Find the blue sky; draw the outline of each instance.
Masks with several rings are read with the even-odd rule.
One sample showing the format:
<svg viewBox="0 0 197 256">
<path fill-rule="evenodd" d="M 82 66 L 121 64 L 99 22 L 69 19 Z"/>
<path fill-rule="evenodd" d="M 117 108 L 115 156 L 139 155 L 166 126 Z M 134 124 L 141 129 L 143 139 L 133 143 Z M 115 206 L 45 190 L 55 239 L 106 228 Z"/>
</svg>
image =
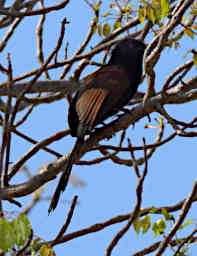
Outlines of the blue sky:
<svg viewBox="0 0 197 256">
<path fill-rule="evenodd" d="M 70 184 L 61 198 L 71 201 L 76 193 L 79 197 L 79 204 L 76 208 L 72 221 L 67 232 L 72 232 L 109 219 L 113 217 L 131 212 L 135 204 L 136 197 L 135 192 L 137 181 L 135 174 L 132 168 L 112 164 L 110 160 L 94 166 L 73 166 L 73 172 L 86 182 L 87 186 L 83 188 L 74 188 Z M 157 151 L 149 161 L 148 175 L 144 184 L 142 208 L 154 206 L 170 206 L 187 197 L 196 178 L 196 138 L 184 138 L 178 137 L 171 142 L 157 149 Z M 55 47 L 59 33 L 61 20 L 65 17 L 71 22 L 66 27 L 65 41 L 69 41 L 69 57 L 79 47 L 85 36 L 93 13 L 82 0 L 73 1 L 63 10 L 48 15 L 44 33 L 44 41 L 45 57 Z M 39 18 L 26 18 L 19 27 L 1 57 L 1 63 L 5 63 L 6 53 L 10 52 L 14 70 L 14 76 L 27 72 L 39 65 L 36 56 L 35 28 Z M 65 99 L 52 104 L 44 104 L 36 108 L 29 119 L 19 130 L 37 140 L 45 138 L 67 127 L 67 103 Z M 82 237 L 55 247 L 56 255 L 104 255 L 106 249 L 116 233 L 122 228 L 125 222 L 107 228 L 102 231 Z M 38 204 L 29 216 L 34 230 L 34 234 L 46 240 L 53 239 L 64 222 L 70 205 L 60 204 L 55 212 L 49 218 L 47 212 L 50 201 L 45 201 Z M 196 45 L 190 38 L 184 38 L 183 43 L 179 51 L 172 50 L 166 50 L 156 67 L 156 89 L 159 90 L 166 78 L 174 68 L 186 60 L 183 56 L 187 50 Z M 129 255 L 163 238 L 161 237 L 155 238 L 151 230 L 145 235 L 137 236 L 132 227 L 115 248 L 112 255 L 116 256 L 123 255 Z M 144 125 L 149 121 L 145 118 L 127 130 L 127 135 L 131 140 L 133 145 L 141 145 L 143 136 L 147 142 L 152 143 L 158 129 L 144 129 Z M 195 102 L 182 105 L 167 106 L 168 112 L 178 119 L 185 121 L 191 120 L 195 115 Z M 13 162 L 23 155 L 32 145 L 17 137 L 13 136 L 11 157 Z M 36 173 L 41 166 L 47 162 L 54 160 L 53 156 L 41 151 L 27 163 L 31 173 Z M 74 141 L 72 137 L 66 137 L 50 146 L 52 148 L 63 154 L 71 151 Z M 48 190 L 45 196 L 51 196 L 59 179 L 48 183 Z M 192 211 L 187 218 L 196 218 L 196 207 L 194 203 Z M 50 72 L 52 79 L 58 79 L 60 70 Z M 154 121 L 154 117 L 160 118 L 158 113 L 152 113 L 152 125 L 158 125 Z M 90 46 L 94 46 L 100 39 L 96 34 Z M 115 135 L 112 140 L 114 145 L 118 144 L 119 136 Z M 168 124 L 165 133 L 166 137 L 172 130 Z M 146 90 L 146 80 L 140 87 L 140 91 Z M 92 159 L 95 155 L 89 153 L 83 159 Z M 152 216 L 152 221 L 158 220 L 161 216 Z M 92 68 L 88 67 L 84 73 L 93 72 Z M 192 256 L 196 254 L 197 250 L 193 245 Z M 196 70 L 192 69 L 191 76 L 196 74 Z M 24 201 L 30 200 L 32 196 L 27 196 Z M 106 1 L 104 7 L 109 5 L 110 1 Z M 19 210 L 15 207 L 11 207 L 15 212 Z M 163 255 L 171 255 L 169 250 Z M 0 73 L 0 80 L 5 79 Z M 188 233 L 182 232 L 180 237 Z M 129 154 L 122 157 L 128 158 Z M 135 155 L 140 156 L 140 152 Z"/>
</svg>

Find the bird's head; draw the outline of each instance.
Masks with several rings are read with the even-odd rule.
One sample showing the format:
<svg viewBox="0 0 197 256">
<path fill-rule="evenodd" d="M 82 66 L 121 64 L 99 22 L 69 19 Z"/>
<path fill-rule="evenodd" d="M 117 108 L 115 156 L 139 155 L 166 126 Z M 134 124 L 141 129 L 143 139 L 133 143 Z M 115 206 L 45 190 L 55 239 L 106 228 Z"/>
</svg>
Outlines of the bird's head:
<svg viewBox="0 0 197 256">
<path fill-rule="evenodd" d="M 143 56 L 146 46 L 144 42 L 143 41 L 132 38 L 127 38 L 118 42 L 112 50 L 111 55 L 111 57 L 108 63 L 110 65 L 119 65 L 128 66 L 135 65 L 138 63 L 142 63 L 142 60 Z"/>
</svg>

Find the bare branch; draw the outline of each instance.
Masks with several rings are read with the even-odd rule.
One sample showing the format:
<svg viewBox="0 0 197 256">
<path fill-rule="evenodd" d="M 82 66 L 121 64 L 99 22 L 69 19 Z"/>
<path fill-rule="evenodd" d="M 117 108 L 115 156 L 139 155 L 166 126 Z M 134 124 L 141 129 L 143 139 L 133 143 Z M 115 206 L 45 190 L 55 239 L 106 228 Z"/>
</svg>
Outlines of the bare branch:
<svg viewBox="0 0 197 256">
<path fill-rule="evenodd" d="M 78 83 L 74 81 L 64 80 L 65 81 L 60 80 L 46 81 L 48 80 L 44 81 L 39 81 L 35 82 L 32 86 L 26 93 L 32 93 L 51 92 L 64 92 L 70 94 L 77 90 L 78 87 L 80 83 Z M 12 84 L 12 88 L 11 95 L 16 97 L 24 88 L 24 87 L 28 86 L 29 87 L 30 82 L 24 82 L 26 83 L 22 83 Z M 8 95 L 8 91 L 6 85 L 2 84 L 0 87 L 0 96 L 6 96 Z"/>
<path fill-rule="evenodd" d="M 133 256 L 143 256 L 151 253 L 157 250 L 157 249 L 160 245 L 162 242 L 160 241 L 158 242 L 156 242 L 140 251 L 139 251 L 135 253 L 131 255 Z M 183 237 L 183 238 L 172 240 L 169 242 L 169 245 L 174 247 L 178 244 L 182 242 L 184 243 L 188 241 L 188 238 Z M 197 237 L 192 237 L 190 241 L 191 245 L 193 243 L 196 243 L 197 239 Z"/>
<path fill-rule="evenodd" d="M 171 74 L 170 75 L 167 79 L 163 86 L 163 91 L 165 91 L 170 88 L 169 87 L 170 82 L 176 77 L 174 76 L 176 76 L 183 71 L 187 71 L 188 72 L 193 65 L 193 60 L 190 60 L 174 70 L 175 71 Z M 171 88 L 175 86 L 177 84 L 175 83 L 174 85 L 170 87 Z M 183 78 L 181 75 L 181 79 Z M 180 82 L 179 80 L 178 82 Z"/>
<path fill-rule="evenodd" d="M 130 150 L 130 154 L 132 159 L 133 167 L 135 171 L 137 177 L 140 178 L 140 174 L 136 159 L 134 153 L 132 149 L 132 146 L 130 141 L 128 138 L 128 149 Z"/>
<path fill-rule="evenodd" d="M 44 8 L 38 10 L 26 12 L 22 13 L 23 12 L 13 12 L 2 10 L 0 10 L 0 14 L 3 15 L 9 16 L 12 17 L 20 17 L 33 16 L 37 15 L 46 14 L 52 11 L 56 11 L 61 9 L 65 7 L 69 2 L 69 0 L 65 0 L 60 3 L 56 5 L 50 7 Z"/>
<path fill-rule="evenodd" d="M 73 199 L 68 215 L 65 223 L 62 227 L 60 231 L 53 242 L 51 243 L 51 247 L 52 246 L 56 245 L 61 238 L 62 238 L 68 227 L 71 221 L 74 211 L 75 207 L 77 203 L 78 196 L 75 196 Z"/>
<path fill-rule="evenodd" d="M 43 28 L 46 16 L 47 15 L 43 14 L 42 15 L 39 22 L 37 26 L 36 32 L 37 40 L 37 56 L 39 63 L 40 61 L 41 66 L 45 65 L 44 64 L 44 60 L 43 47 Z M 49 73 L 46 71 L 44 71 L 45 78 L 49 80 L 50 78 Z M 40 0 L 40 5 L 43 9 L 44 7 L 42 0 L 41 2 Z"/>
<path fill-rule="evenodd" d="M 0 43 L 0 52 L 3 51 L 7 44 L 9 40 L 13 34 L 15 30 L 22 20 L 24 18 L 17 18 L 14 22 L 12 26 L 10 28 L 7 33 L 4 37 L 2 41 Z"/>
</svg>

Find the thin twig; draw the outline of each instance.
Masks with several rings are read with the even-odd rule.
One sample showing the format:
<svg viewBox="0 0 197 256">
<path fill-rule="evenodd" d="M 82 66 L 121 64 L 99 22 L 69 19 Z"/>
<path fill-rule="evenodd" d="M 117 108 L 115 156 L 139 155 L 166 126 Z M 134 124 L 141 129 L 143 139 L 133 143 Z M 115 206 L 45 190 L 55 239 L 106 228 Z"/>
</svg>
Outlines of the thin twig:
<svg viewBox="0 0 197 256">
<path fill-rule="evenodd" d="M 17 18 L 12 25 L 5 36 L 4 37 L 0 43 L 0 52 L 2 52 L 7 45 L 8 42 L 11 37 L 12 39 L 12 36 L 15 31 L 17 27 L 23 19 L 24 18 Z"/>
<path fill-rule="evenodd" d="M 10 159 L 10 155 L 11 139 L 11 133 L 10 129 L 9 118 L 10 114 L 9 113 L 9 109 L 11 108 L 12 102 L 12 98 L 11 94 L 8 96 L 6 108 L 7 110 L 5 114 L 5 122 L 7 122 L 6 128 L 7 128 L 6 134 L 7 132 L 6 141 L 6 153 L 5 164 L 4 171 L 3 182 L 3 186 L 7 186 L 8 184 L 8 171 Z M 11 91 L 11 87 L 13 76 L 13 72 L 12 65 L 9 53 L 8 56 L 8 90 Z"/>
<path fill-rule="evenodd" d="M 93 165 L 98 164 L 106 160 L 111 159 L 119 152 L 112 152 L 114 153 L 109 153 L 102 157 L 98 157 L 91 160 L 86 161 L 84 160 L 76 161 L 75 164 L 78 165 Z"/>
<path fill-rule="evenodd" d="M 132 159 L 133 165 L 133 167 L 135 171 L 137 177 L 140 178 L 140 174 L 136 159 L 134 154 L 134 150 L 133 152 L 132 147 L 130 139 L 128 139 L 128 147 L 130 150 L 130 154 Z"/>
<path fill-rule="evenodd" d="M 67 218 L 65 223 L 62 227 L 60 231 L 54 240 L 51 244 L 51 246 L 53 246 L 57 244 L 58 242 L 62 237 L 65 233 L 71 221 L 74 211 L 75 207 L 77 203 L 78 196 L 75 196 L 72 201 L 72 202 Z"/>
<path fill-rule="evenodd" d="M 9 128 L 10 124 L 9 123 L 9 119 L 10 115 L 9 110 L 11 106 L 11 100 L 12 98 L 10 94 L 8 94 L 8 96 L 5 111 L 3 123 L 2 142 L 0 150 L 0 189 L 4 188 L 7 184 L 7 169 L 5 169 L 5 167 L 8 168 L 9 161 L 10 147 L 10 133 Z M 8 54 L 8 62 L 7 75 L 8 79 L 7 88 L 9 92 L 11 91 L 12 71 L 12 67 L 10 59 L 10 57 Z M 0 211 L 2 215 L 3 213 L 2 206 L 0 203 Z M 4 165 L 4 155 L 6 151 L 6 155 L 5 166 Z"/>
<path fill-rule="evenodd" d="M 15 163 L 12 167 L 9 175 L 9 179 L 11 179 L 23 165 L 23 164 L 35 154 L 41 149 L 42 149 L 50 153 L 52 153 L 56 155 L 58 157 L 63 156 L 58 153 L 47 148 L 45 147 L 55 141 L 59 140 L 67 134 L 68 134 L 68 130 L 66 130 L 57 133 L 45 139 L 40 142 L 38 142 L 23 156 L 17 161 Z M 18 136 L 19 134 L 19 132 L 15 130 L 15 132 Z M 28 137 L 23 135 L 23 138 L 28 139 L 26 138 Z M 34 143 L 35 141 L 31 139 L 31 143 L 32 141 Z M 20 134 L 21 136 L 21 133 Z M 29 137 L 28 138 L 29 140 Z"/>
<path fill-rule="evenodd" d="M 16 128 L 21 125 L 25 122 L 32 112 L 34 107 L 34 105 L 31 105 L 23 117 L 18 121 L 14 124 L 14 128 Z"/>
<path fill-rule="evenodd" d="M 180 73 L 184 71 L 187 71 L 188 72 L 193 65 L 193 60 L 191 60 L 183 64 L 174 70 L 175 71 L 171 74 L 170 75 L 166 80 L 163 86 L 163 89 L 161 89 L 165 92 L 167 89 L 171 88 L 177 84 L 177 82 L 172 84 L 174 85 L 169 87 L 170 82 Z M 184 76 L 181 76 L 181 80 L 183 77 Z"/>
<path fill-rule="evenodd" d="M 13 133 L 29 142 L 34 145 L 39 143 L 39 142 L 26 135 L 25 134 L 18 131 L 18 130 L 15 129 L 11 131 L 13 132 Z M 64 137 L 68 135 L 70 132 L 69 130 L 66 130 L 58 132 L 51 136 L 54 136 L 54 141 L 57 140 L 59 140 Z M 50 149 L 45 146 L 44 145 L 41 149 L 59 158 L 60 157 L 62 157 L 62 154 L 59 153 L 51 149 Z"/>
<path fill-rule="evenodd" d="M 197 229 L 195 229 L 195 230 L 191 232 L 192 233 L 185 238 L 185 239 L 179 241 L 181 241 L 178 247 L 173 256 L 177 256 L 183 246 L 188 242 L 193 239 L 195 234 L 197 233 Z"/>
<path fill-rule="evenodd" d="M 43 194 L 45 190 L 43 189 L 40 189 L 36 190 L 33 194 L 33 199 L 31 201 L 25 208 L 22 212 L 27 215 L 28 215 L 35 206 L 41 199 L 41 194 Z"/>
<path fill-rule="evenodd" d="M 143 150 L 143 146 L 132 146 L 132 148 L 126 147 L 120 147 L 109 145 L 100 145 L 89 149 L 88 151 L 103 150 L 112 150 L 116 151 L 125 152 L 136 151 Z M 151 144 L 146 145 L 146 149 L 156 148 L 163 145 L 171 140 L 176 136 L 177 136 L 176 132 L 174 132 L 165 139 L 163 141 Z"/>
<path fill-rule="evenodd" d="M 44 15 L 46 14 L 42 14 L 42 15 L 39 22 L 37 26 L 36 32 L 37 40 L 37 56 L 39 63 L 40 61 L 41 66 L 45 65 L 44 64 L 44 60 L 43 47 L 43 28 L 46 16 Z M 50 78 L 49 74 L 47 70 L 44 71 L 45 78 L 49 80 Z M 42 9 L 44 8 L 43 1 L 40 1 L 40 5 Z"/>
<path fill-rule="evenodd" d="M 162 241 L 157 241 L 159 242 L 156 242 L 145 248 L 144 249 L 133 254 L 131 255 L 134 256 L 144 256 L 153 252 L 158 248 Z M 183 237 L 183 238 L 171 240 L 169 243 L 169 245 L 174 247 L 181 242 L 183 242 L 187 241 L 187 237 Z M 197 239 L 197 237 L 193 237 L 192 239 L 191 237 L 191 243 L 196 243 Z"/>
</svg>

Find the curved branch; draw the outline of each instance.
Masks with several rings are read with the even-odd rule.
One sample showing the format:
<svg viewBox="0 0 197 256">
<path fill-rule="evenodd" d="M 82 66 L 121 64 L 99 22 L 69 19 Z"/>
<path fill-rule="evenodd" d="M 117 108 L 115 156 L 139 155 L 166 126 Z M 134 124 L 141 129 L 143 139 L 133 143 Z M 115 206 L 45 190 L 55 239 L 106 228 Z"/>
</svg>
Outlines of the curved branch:
<svg viewBox="0 0 197 256">
<path fill-rule="evenodd" d="M 121 215 L 117 216 L 106 221 L 101 223 L 96 223 L 96 224 L 80 230 L 70 233 L 65 235 L 58 241 L 53 245 L 57 245 L 63 243 L 64 243 L 71 240 L 91 233 L 98 232 L 109 226 L 126 221 L 130 218 L 131 214 L 130 212 L 129 214 Z M 157 208 L 155 208 L 154 214 L 161 214 L 163 208 L 165 208 L 169 214 L 170 213 L 177 211 L 181 209 L 186 200 L 183 200 L 172 206 L 164 206 Z M 145 216 L 145 215 L 149 214 L 152 208 L 151 206 L 151 208 L 147 208 L 143 210 L 139 213 L 139 217 Z M 197 198 L 195 198 L 194 200 L 193 198 L 193 202 L 197 201 Z M 53 241 L 48 241 L 49 244 L 53 243 Z"/>
<path fill-rule="evenodd" d="M 0 10 L 0 14 L 3 15 L 9 16 L 12 17 L 20 17 L 33 16 L 37 15 L 46 14 L 52 11 L 56 11 L 61 9 L 65 7 L 69 2 L 69 0 L 65 0 L 60 3 L 56 5 L 49 7 L 44 8 L 33 11 L 25 12 L 12 12 L 4 10 Z"/>
</svg>

